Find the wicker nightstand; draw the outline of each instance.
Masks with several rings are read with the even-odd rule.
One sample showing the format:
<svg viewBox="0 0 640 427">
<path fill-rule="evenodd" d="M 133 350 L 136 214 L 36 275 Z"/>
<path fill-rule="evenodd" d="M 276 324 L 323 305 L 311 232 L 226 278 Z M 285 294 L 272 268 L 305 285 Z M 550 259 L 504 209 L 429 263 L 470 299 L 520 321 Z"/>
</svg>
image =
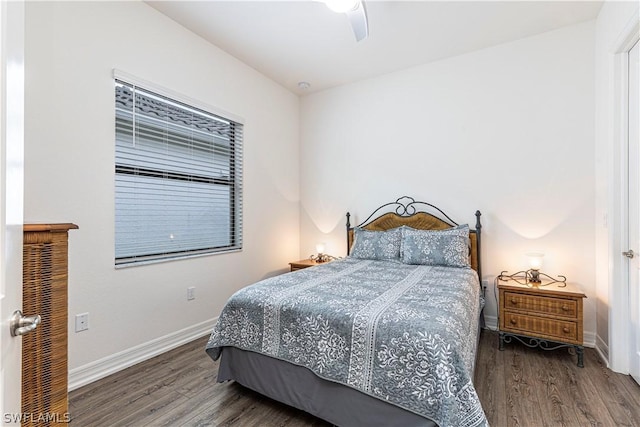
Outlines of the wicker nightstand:
<svg viewBox="0 0 640 427">
<path fill-rule="evenodd" d="M 498 280 L 499 298 L 499 332 L 500 340 L 499 349 L 503 351 L 505 343 L 510 343 L 513 337 L 529 347 L 539 347 L 545 350 L 553 350 L 564 347 L 574 347 L 578 358 L 577 363 L 579 367 L 584 367 L 583 356 L 584 351 L 583 342 L 583 300 L 586 296 L 578 290 L 569 286 L 562 288 L 552 284 L 547 287 L 530 287 L 509 281 Z"/>
<path fill-rule="evenodd" d="M 291 262 L 289 264 L 292 272 L 293 271 L 294 271 L 314 266 L 322 264 L 310 259 L 304 259 L 299 261 Z"/>
</svg>

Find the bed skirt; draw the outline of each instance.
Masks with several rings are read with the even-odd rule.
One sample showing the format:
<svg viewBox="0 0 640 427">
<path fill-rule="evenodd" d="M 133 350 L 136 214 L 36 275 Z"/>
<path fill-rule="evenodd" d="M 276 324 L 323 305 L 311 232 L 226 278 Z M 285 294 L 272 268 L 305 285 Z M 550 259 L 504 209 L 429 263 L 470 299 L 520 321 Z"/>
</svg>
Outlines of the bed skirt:
<svg viewBox="0 0 640 427">
<path fill-rule="evenodd" d="M 218 374 L 218 382 L 233 380 L 246 387 L 273 399 L 309 413 L 338 426 L 353 426 L 386 427 L 393 425 L 408 427 L 438 427 L 434 422 L 418 415 L 343 385 L 322 379 L 306 368 L 256 353 L 231 347 L 223 347 Z"/>
</svg>

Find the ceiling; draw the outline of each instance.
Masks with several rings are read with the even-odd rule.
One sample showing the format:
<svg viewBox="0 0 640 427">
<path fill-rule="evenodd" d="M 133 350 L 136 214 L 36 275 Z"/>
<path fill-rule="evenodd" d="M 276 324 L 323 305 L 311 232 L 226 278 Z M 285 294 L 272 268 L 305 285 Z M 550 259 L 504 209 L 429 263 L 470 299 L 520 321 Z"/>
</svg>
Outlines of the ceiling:
<svg viewBox="0 0 640 427">
<path fill-rule="evenodd" d="M 293 92 L 301 95 L 372 77 L 499 44 L 596 18 L 602 5 L 601 1 L 384 1 L 369 0 L 365 2 L 369 25 L 369 37 L 361 42 L 356 41 L 346 15 L 332 12 L 322 3 L 310 0 L 286 1 L 162 1 L 146 1 L 159 11 Z M 297 83 L 302 81 L 310 82 L 309 89 L 301 89 Z"/>
</svg>

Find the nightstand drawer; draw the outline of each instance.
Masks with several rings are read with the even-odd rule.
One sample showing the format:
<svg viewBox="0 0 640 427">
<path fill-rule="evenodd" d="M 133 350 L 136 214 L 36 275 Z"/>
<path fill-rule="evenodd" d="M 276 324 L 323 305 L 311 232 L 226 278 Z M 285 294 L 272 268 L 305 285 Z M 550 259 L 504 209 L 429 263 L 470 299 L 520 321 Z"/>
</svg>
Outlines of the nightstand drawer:
<svg viewBox="0 0 640 427">
<path fill-rule="evenodd" d="M 515 332 L 524 333 L 531 335 L 542 335 L 546 337 L 555 337 L 567 342 L 582 344 L 578 339 L 578 326 L 576 322 L 565 321 L 525 315 L 509 312 L 505 312 L 503 330 Z"/>
<path fill-rule="evenodd" d="M 528 312 L 561 316 L 573 319 L 577 318 L 578 309 L 576 300 L 571 300 L 553 297 L 537 296 L 511 292 L 505 292 L 504 309 L 510 309 L 528 311 Z"/>
</svg>

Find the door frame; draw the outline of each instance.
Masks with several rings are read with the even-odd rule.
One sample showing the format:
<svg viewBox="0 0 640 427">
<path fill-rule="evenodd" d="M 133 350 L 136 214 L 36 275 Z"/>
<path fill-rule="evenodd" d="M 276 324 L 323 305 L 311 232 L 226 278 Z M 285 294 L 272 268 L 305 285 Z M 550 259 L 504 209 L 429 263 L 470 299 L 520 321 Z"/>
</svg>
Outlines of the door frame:
<svg viewBox="0 0 640 427">
<path fill-rule="evenodd" d="M 630 86 L 627 92 L 628 96 L 627 103 L 629 111 L 628 118 L 628 126 L 629 180 L 629 217 L 631 221 L 628 225 L 630 246 L 640 253 L 640 163 L 640 137 L 638 133 L 638 123 L 640 111 L 638 110 L 640 74 L 638 67 L 638 52 L 640 52 L 640 40 L 633 45 L 626 56 L 628 60 L 628 83 L 634 82 L 634 87 Z M 628 260 L 629 288 L 629 325 L 635 325 L 635 327 L 629 326 L 629 372 L 638 383 L 640 383 L 640 362 L 638 352 L 640 333 L 640 326 L 638 322 L 640 311 L 640 292 L 640 254 L 639 256 Z M 635 52 L 635 59 L 631 62 L 631 52 Z M 634 114 L 632 114 L 631 105 L 634 105 Z M 634 128 L 634 134 L 629 133 Z M 634 68 L 630 67 L 633 62 Z M 632 104 L 632 95 L 634 96 Z"/>
<path fill-rule="evenodd" d="M 24 171 L 24 40 L 25 26 L 25 5 L 23 0 L 15 1 L 0 0 L 0 208 L 0 382 L 0 424 L 12 423 L 20 412 L 21 406 L 21 366 L 22 338 L 10 336 L 9 321 L 13 311 L 22 307 L 22 270 Z"/>
<path fill-rule="evenodd" d="M 631 331 L 629 326 L 630 316 L 628 261 L 621 253 L 628 250 L 628 211 L 629 207 L 628 192 L 628 75 L 628 51 L 639 41 L 640 23 L 637 16 L 633 16 L 611 47 L 613 63 L 614 91 L 613 134 L 613 161 L 610 185 L 611 227 L 609 233 L 609 320 L 608 324 L 609 340 L 609 367 L 616 372 L 629 373 L 630 363 L 630 351 L 629 338 Z"/>
</svg>

